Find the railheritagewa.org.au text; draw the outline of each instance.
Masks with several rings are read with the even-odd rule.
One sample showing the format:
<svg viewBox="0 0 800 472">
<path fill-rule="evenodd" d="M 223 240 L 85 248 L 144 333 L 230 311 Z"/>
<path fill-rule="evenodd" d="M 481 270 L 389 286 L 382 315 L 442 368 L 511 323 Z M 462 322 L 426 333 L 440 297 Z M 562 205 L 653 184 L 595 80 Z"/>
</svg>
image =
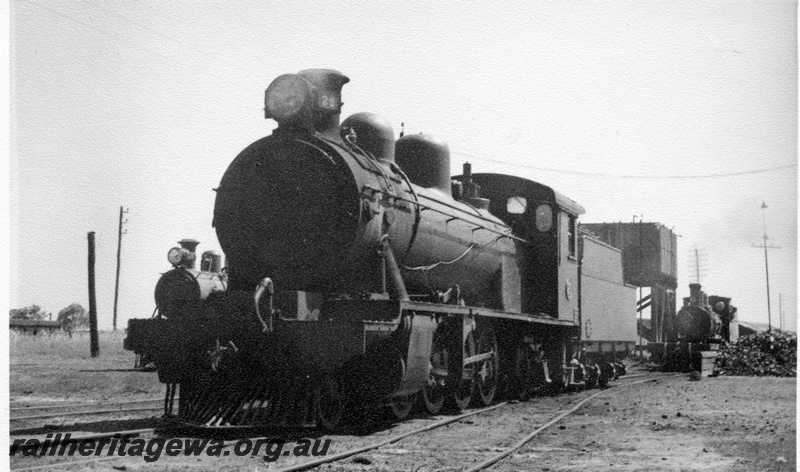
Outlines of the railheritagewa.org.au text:
<svg viewBox="0 0 800 472">
<path fill-rule="evenodd" d="M 141 457 L 147 462 L 156 462 L 163 456 L 200 456 L 213 457 L 236 456 L 263 456 L 264 461 L 273 462 L 284 456 L 325 456 L 328 452 L 331 440 L 312 439 L 300 439 L 292 442 L 278 438 L 267 438 L 241 439 L 227 442 L 222 440 L 189 438 L 158 438 L 148 439 L 123 437 L 119 435 L 110 438 L 96 439 L 73 439 L 69 433 L 47 434 L 46 439 L 14 439 L 10 449 L 10 456 L 18 455 L 27 457 L 38 456 L 116 456 L 123 457 L 128 456 Z"/>
</svg>

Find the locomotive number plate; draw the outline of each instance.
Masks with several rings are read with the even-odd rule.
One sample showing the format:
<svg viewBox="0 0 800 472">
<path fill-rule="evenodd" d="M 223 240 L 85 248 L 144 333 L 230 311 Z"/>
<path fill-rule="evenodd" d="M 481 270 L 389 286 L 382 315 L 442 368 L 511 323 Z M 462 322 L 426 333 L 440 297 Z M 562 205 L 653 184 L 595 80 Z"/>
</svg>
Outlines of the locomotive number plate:
<svg viewBox="0 0 800 472">
<path fill-rule="evenodd" d="M 339 98 L 335 94 L 320 93 L 318 100 L 318 107 L 336 111 L 340 108 Z"/>
</svg>

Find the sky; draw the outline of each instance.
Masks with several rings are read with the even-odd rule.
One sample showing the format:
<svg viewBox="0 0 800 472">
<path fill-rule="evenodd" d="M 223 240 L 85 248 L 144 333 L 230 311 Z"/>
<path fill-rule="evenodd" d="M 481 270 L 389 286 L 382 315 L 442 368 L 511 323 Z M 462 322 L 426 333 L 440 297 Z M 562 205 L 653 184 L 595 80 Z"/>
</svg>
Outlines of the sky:
<svg viewBox="0 0 800 472">
<path fill-rule="evenodd" d="M 678 234 L 679 299 L 688 295 L 688 284 L 697 279 L 696 253 L 700 255 L 700 281 L 707 293 L 731 297 L 743 321 L 767 323 L 767 291 L 764 250 L 753 245 L 778 246 L 768 252 L 772 324 L 777 326 L 781 307 L 789 330 L 797 330 L 797 3 L 792 1 L 563 1 L 365 2 L 241 1 L 117 1 L 11 0 L 10 9 L 9 308 L 38 304 L 53 315 L 74 301 L 88 307 L 87 232 L 96 232 L 97 306 L 101 329 L 111 329 L 120 206 L 127 209 L 121 252 L 118 328 L 124 328 L 129 318 L 149 317 L 155 309 L 153 291 L 160 274 L 170 269 L 166 252 L 184 237 L 200 240 L 199 250 L 220 250 L 211 224 L 215 189 L 230 161 L 250 143 L 272 132 L 274 122 L 263 119 L 263 91 L 276 76 L 309 68 L 336 68 L 352 79 L 343 89 L 343 117 L 366 110 L 386 117 L 398 132 L 434 134 L 450 144 L 453 174 L 468 160 L 475 171 L 515 174 L 550 186 L 584 206 L 583 222 L 634 221 L 661 222 Z"/>
</svg>

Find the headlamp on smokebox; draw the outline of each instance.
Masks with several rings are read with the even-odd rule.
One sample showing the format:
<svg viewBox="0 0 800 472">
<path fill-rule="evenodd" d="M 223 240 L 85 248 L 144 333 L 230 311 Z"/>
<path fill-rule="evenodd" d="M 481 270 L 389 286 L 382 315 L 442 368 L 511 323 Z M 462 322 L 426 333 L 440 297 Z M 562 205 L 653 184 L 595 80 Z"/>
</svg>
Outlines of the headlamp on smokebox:
<svg viewBox="0 0 800 472">
<path fill-rule="evenodd" d="M 179 247 L 172 247 L 168 252 L 168 256 L 167 256 L 169 263 L 173 266 L 178 266 L 183 262 L 185 257 L 188 252 L 184 249 Z"/>
<path fill-rule="evenodd" d="M 333 91 L 321 89 L 310 82 L 300 74 L 284 74 L 275 79 L 269 86 L 265 93 L 265 118 L 273 119 L 282 125 L 296 125 L 308 128 L 313 127 L 317 116 L 325 114 L 339 113 L 341 106 L 341 94 Z"/>
</svg>

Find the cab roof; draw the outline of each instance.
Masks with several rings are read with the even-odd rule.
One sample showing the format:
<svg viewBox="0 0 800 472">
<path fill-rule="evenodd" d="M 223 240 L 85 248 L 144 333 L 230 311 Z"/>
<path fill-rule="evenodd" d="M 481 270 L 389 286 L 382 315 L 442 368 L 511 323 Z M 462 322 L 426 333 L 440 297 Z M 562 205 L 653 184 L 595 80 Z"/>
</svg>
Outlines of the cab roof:
<svg viewBox="0 0 800 472">
<path fill-rule="evenodd" d="M 492 173 L 476 173 L 472 175 L 474 182 L 478 183 L 481 187 L 482 196 L 492 199 L 502 195 L 507 197 L 516 196 L 521 196 L 541 202 L 553 204 L 565 212 L 576 216 L 584 214 L 585 210 L 581 205 L 550 187 L 534 181 L 515 176 Z M 462 176 L 458 176 L 453 179 L 461 180 Z"/>
</svg>

